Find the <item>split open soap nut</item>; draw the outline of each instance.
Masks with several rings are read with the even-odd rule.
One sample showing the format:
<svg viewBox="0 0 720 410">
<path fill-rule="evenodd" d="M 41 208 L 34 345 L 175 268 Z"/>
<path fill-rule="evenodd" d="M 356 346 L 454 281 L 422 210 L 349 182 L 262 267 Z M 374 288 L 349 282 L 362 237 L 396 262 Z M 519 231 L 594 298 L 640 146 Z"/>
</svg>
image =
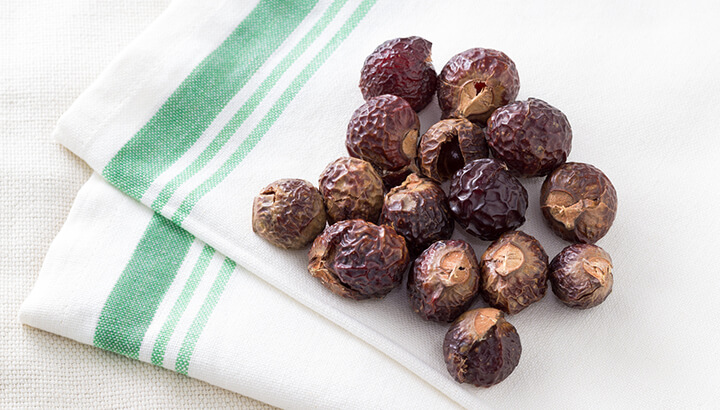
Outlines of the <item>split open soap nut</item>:
<svg viewBox="0 0 720 410">
<path fill-rule="evenodd" d="M 490 305 L 511 314 L 515 314 L 543 298 L 547 290 L 548 256 L 538 241 L 533 237 L 521 231 L 511 231 L 503 234 L 487 248 L 481 259 L 481 293 L 485 301 Z"/>
<path fill-rule="evenodd" d="M 467 120 L 462 119 L 447 119 L 439 121 L 429 128 L 421 138 L 419 143 L 418 156 L 419 167 L 424 175 L 437 182 L 442 182 L 450 178 L 468 163 L 474 160 L 488 157 L 489 153 L 483 129 Z"/>
<path fill-rule="evenodd" d="M 590 244 L 573 244 L 563 249 L 550 263 L 549 278 L 554 294 L 567 306 L 579 309 L 585 309 L 594 307 L 602 303 L 612 291 L 613 279 L 613 267 L 610 255 L 600 247 Z"/>
<path fill-rule="evenodd" d="M 489 387 L 502 381 L 510 375 L 519 363 L 522 349 L 519 336 L 514 326 L 505 320 L 503 312 L 493 308 L 481 308 L 466 312 L 453 323 L 446 334 L 443 345 L 444 356 L 448 372 L 460 383 L 467 383 L 480 387 Z"/>
<path fill-rule="evenodd" d="M 512 101 L 516 98 L 520 87 L 519 77 L 515 64 L 505 53 L 496 50 L 481 48 L 472 48 L 453 56 L 442 69 L 438 77 L 437 95 L 443 118 L 465 118 L 473 122 L 484 124 L 495 109 Z"/>
<path fill-rule="evenodd" d="M 570 162 L 562 165 L 548 175 L 542 186 L 540 200 L 542 213 L 546 221 L 554 232 L 562 238 L 571 242 L 594 243 L 607 234 L 616 216 L 618 203 L 616 190 L 606 175 L 597 168 L 589 164 Z"/>
<path fill-rule="evenodd" d="M 479 290 L 479 265 L 472 247 L 467 242 L 460 240 L 436 241 L 420 255 L 415 261 L 409 276 L 407 287 L 410 304 L 413 310 L 426 320 L 446 322 L 452 321 L 468 309 L 475 299 Z"/>
</svg>

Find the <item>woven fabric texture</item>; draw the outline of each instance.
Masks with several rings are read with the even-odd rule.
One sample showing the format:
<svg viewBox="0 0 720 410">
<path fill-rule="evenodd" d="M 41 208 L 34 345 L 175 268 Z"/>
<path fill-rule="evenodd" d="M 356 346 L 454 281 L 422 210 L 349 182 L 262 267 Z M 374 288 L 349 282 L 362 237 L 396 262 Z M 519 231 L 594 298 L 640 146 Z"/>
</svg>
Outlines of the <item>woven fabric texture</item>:
<svg viewBox="0 0 720 410">
<path fill-rule="evenodd" d="M 91 174 L 89 167 L 50 137 L 59 117 L 114 57 L 167 7 L 169 0 L 68 0 L 60 2 L 48 0 L 7 0 L 0 3 L 0 153 L 0 408 L 211 408 L 226 407 L 256 409 L 272 408 L 263 403 L 179 374 L 111 353 L 20 324 L 17 318 L 18 308 L 32 288 L 48 248 L 65 220 L 78 190 Z"/>
<path fill-rule="evenodd" d="M 233 36 L 238 10 L 250 4 L 232 0 L 176 0 L 183 12 L 157 24 L 126 49 L 59 121 L 55 136 L 113 185 L 186 230 L 276 289 L 385 354 L 386 360 L 402 366 L 458 402 L 474 409 L 484 403 L 499 407 L 709 407 L 719 402 L 715 382 L 720 366 L 712 344 L 707 342 L 720 334 L 720 323 L 713 317 L 720 304 L 715 296 L 719 278 L 712 266 L 720 220 L 713 218 L 720 195 L 713 185 L 720 172 L 715 120 L 720 84 L 720 51 L 712 39 L 718 38 L 717 2 L 695 1 L 680 9 L 670 2 L 617 2 L 590 5 L 576 2 L 552 3 L 453 2 L 454 9 L 441 2 L 350 1 L 297 59 L 285 66 L 285 58 L 304 47 L 299 35 L 290 37 L 270 56 L 264 48 L 252 46 L 268 36 Z M 562 306 L 552 295 L 511 319 L 523 339 L 522 363 L 509 379 L 492 389 L 473 389 L 450 380 L 437 348 L 446 328 L 422 321 L 407 308 L 407 298 L 401 291 L 362 307 L 331 294 L 306 275 L 306 253 L 279 251 L 250 232 L 249 209 L 253 197 L 268 181 L 289 176 L 314 180 L 327 162 L 344 155 L 343 136 L 349 114 L 362 103 L 349 67 L 359 67 L 371 48 L 385 39 L 414 33 L 435 41 L 433 56 L 438 70 L 455 53 L 476 45 L 506 50 L 518 65 L 523 84 L 519 99 L 539 96 L 563 110 L 572 123 L 575 138 L 570 160 L 592 163 L 607 172 L 619 192 L 620 211 L 612 230 L 600 243 L 614 257 L 615 286 L 611 297 L 599 307 L 583 313 Z M 141 359 L 150 357 L 140 333 L 155 335 L 149 315 L 138 321 L 143 329 L 114 333 L 106 346 L 91 338 L 114 328 L 106 323 L 129 322 L 141 315 L 125 314 L 119 301 L 137 300 L 115 291 L 97 334 L 88 314 L 75 324 L 65 307 L 83 307 L 83 304 L 53 303 L 52 296 L 77 295 L 48 285 L 43 274 L 23 309 L 26 323 Z M 189 123 L 190 134 L 159 133 L 160 139 L 139 133 L 178 86 L 226 38 L 232 50 L 257 49 L 249 63 L 209 71 L 225 89 L 203 86 L 197 94 L 218 93 L 210 102 L 192 97 L 187 112 L 200 115 Z M 209 320 L 198 312 L 198 330 L 207 324 L 205 339 L 188 339 L 199 354 L 174 370 L 224 386 L 266 363 L 253 357 L 226 372 L 237 345 L 224 338 L 224 318 L 239 319 L 229 304 L 239 288 L 229 284 L 225 300 L 210 291 L 202 306 L 221 306 Z M 263 400 L 282 406 L 303 395 L 312 400 L 313 392 L 351 391 L 340 397 L 347 403 L 331 406 L 322 401 L 303 400 L 307 407 L 360 407 L 350 396 L 389 391 L 390 386 L 412 395 L 413 389 L 404 389 L 407 376 L 372 390 L 362 385 L 363 378 L 378 381 L 372 371 L 346 378 L 361 385 L 355 389 L 328 389 L 326 384 L 314 385 L 327 362 L 306 354 L 290 356 L 312 363 L 305 373 L 287 371 L 303 383 L 266 385 L 263 391 L 289 400 Z M 283 37 L 299 22 L 297 32 L 314 37 L 314 27 L 324 21 L 319 12 L 300 23 L 297 16 L 311 3 L 326 11 L 342 0 L 261 0 L 250 25 Z M 6 259 L 30 253 L 26 248 L 13 251 L 24 233 L 41 231 L 51 237 L 58 229 L 24 213 L 38 204 L 8 202 L 8 233 L 17 232 Z M 552 234 L 541 220 L 538 196 L 540 179 L 525 181 L 530 195 L 528 220 L 522 229 L 537 237 L 551 256 L 567 244 Z M 61 170 L 51 169 L 38 153 L 21 152 L 36 168 L 16 191 L 43 190 Z M 25 74 L 52 65 L 60 45 L 34 59 L 26 58 Z M 13 106 L 6 110 L 11 119 L 32 122 L 40 114 L 31 106 L 21 116 Z M 39 84 L 2 82 L 22 88 L 4 93 L 11 100 Z M 425 128 L 440 117 L 436 105 L 420 114 Z M 269 70 L 287 70 L 270 89 L 262 79 Z M 139 379 L 129 384 L 129 389 L 116 395 L 125 398 L 146 387 Z M 64 283 L 84 283 L 81 269 L 71 269 Z M 264 75 L 246 78 L 248 85 L 239 90 L 243 69 L 256 70 Z M 185 135 L 192 144 L 183 155 L 173 139 Z M 93 379 L 116 386 L 110 370 Z M 157 124 L 174 126 L 176 117 L 160 115 Z M 71 83 L 53 72 L 52 87 Z M 76 14 L 97 9 L 95 4 L 77 5 Z M 136 218 L 127 228 L 142 231 L 141 220 Z M 248 111 L 243 101 L 263 100 Z M 87 175 L 87 168 L 75 168 L 79 180 Z M 24 43 L 26 26 L 15 28 Z M 46 95 L 49 101 L 63 94 L 50 91 Z M 480 253 L 488 243 L 472 242 Z M 168 43 L 184 52 L 156 46 Z M 25 53 L 41 40 L 25 44 Z M 66 24 L 75 27 L 72 13 Z M 255 328 L 263 336 L 268 328 Z"/>
</svg>

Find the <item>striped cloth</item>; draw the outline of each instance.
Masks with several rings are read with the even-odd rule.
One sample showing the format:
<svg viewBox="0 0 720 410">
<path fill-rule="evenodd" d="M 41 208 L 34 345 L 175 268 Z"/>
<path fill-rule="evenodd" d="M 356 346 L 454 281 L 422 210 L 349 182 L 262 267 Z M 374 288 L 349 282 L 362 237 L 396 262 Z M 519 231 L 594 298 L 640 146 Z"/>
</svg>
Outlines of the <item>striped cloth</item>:
<svg viewBox="0 0 720 410">
<path fill-rule="evenodd" d="M 608 31 L 608 15 L 637 16 L 652 8 L 656 28 L 676 23 L 674 9 L 620 3 L 588 9 L 571 0 L 554 7 L 523 3 L 457 1 L 452 7 L 438 1 L 342 0 L 175 0 L 162 16 L 126 49 L 60 119 L 54 137 L 88 163 L 96 172 L 79 194 L 66 223 L 50 249 L 35 287 L 20 310 L 22 322 L 78 341 L 179 372 L 281 407 L 386 408 L 580 407 L 588 405 L 588 397 L 603 399 L 607 405 L 669 403 L 691 383 L 679 384 L 637 361 L 642 349 L 612 335 L 636 335 L 633 321 L 612 319 L 642 314 L 624 291 L 632 286 L 616 272 L 617 291 L 600 307 L 583 314 L 565 309 L 550 296 L 511 319 L 521 335 L 524 351 L 518 368 L 506 381 L 488 390 L 457 384 L 447 373 L 440 349 L 447 325 L 422 321 L 409 309 L 405 291 L 397 290 L 381 300 L 356 302 L 337 297 L 308 275 L 306 251 L 282 251 L 251 233 L 251 202 L 262 187 L 279 178 L 293 177 L 316 181 L 326 164 L 345 154 L 344 137 L 348 118 L 363 101 L 356 84 L 364 58 L 384 39 L 418 34 L 435 42 L 434 57 L 437 69 L 455 53 L 479 45 L 505 50 L 517 63 L 523 83 L 519 98 L 540 97 L 564 109 L 578 134 L 579 159 L 598 164 L 622 191 L 621 165 L 630 161 L 611 148 L 621 119 L 611 108 L 632 102 L 631 93 L 653 88 L 643 78 L 631 77 L 612 59 L 598 59 L 598 53 L 617 53 L 631 38 L 648 56 L 658 47 L 619 18 Z M 565 245 L 544 227 L 538 210 L 531 205 L 523 230 L 538 238 L 551 256 Z M 601 244 L 620 265 L 633 263 L 620 247 L 632 221 L 621 216 Z M 607 83 L 586 81 L 611 76 L 629 97 L 608 105 Z M 440 118 L 439 109 L 433 103 L 419 115 L 424 130 Z M 526 181 L 532 203 L 537 203 L 540 181 Z M 487 244 L 455 232 L 455 237 L 470 240 L 479 254 Z M 666 44 L 688 47 L 681 37 L 666 37 Z M 524 28 L 497 16 L 518 16 Z M 691 363 L 675 358 L 675 366 Z M 572 26 L 575 36 L 563 31 Z M 552 40 L 558 48 L 545 47 Z"/>
<path fill-rule="evenodd" d="M 353 317 L 358 306 L 334 299 L 305 272 L 306 251 L 280 252 L 251 233 L 248 202 L 268 181 L 288 175 L 316 179 L 325 164 L 336 157 L 344 139 L 343 122 L 362 99 L 348 73 L 358 71 L 363 58 L 347 40 L 372 8 L 376 0 L 261 0 L 254 4 L 220 1 L 177 1 L 111 65 L 58 122 L 55 138 L 89 163 L 97 173 L 83 188 L 67 221 L 50 250 L 35 288 L 20 310 L 24 323 L 201 379 L 279 406 L 366 407 L 411 405 L 430 408 L 477 405 L 477 399 L 447 377 L 414 358 L 416 368 L 443 381 L 450 393 L 443 394 L 398 362 L 377 351 L 387 337 L 369 325 L 381 315 L 380 304 L 362 322 Z M 419 334 L 425 324 L 417 322 L 403 303 L 403 319 Z M 337 71 L 352 54 L 354 69 Z M 302 90 L 313 90 L 303 97 L 313 103 L 297 103 Z M 225 190 L 233 194 L 218 201 L 214 196 Z M 248 273 L 256 266 L 269 275 Z M 294 103 L 293 116 L 281 115 Z M 397 346 L 397 350 L 413 361 L 412 355 Z M 317 104 L 317 95 L 325 96 L 326 104 Z M 308 120 L 298 125 L 297 115 Z M 218 216 L 208 221 L 202 214 Z M 342 44 L 346 52 L 335 54 Z M 365 44 L 361 35 L 354 43 Z M 226 209 L 207 210 L 208 205 Z M 334 56 L 334 66 L 325 65 Z"/>
</svg>

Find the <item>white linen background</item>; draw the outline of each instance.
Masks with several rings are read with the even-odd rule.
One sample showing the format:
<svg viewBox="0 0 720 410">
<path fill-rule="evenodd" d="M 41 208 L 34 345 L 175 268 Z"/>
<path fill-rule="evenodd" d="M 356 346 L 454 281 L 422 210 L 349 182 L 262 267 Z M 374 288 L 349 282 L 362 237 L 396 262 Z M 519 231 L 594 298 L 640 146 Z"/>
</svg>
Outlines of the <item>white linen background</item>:
<svg viewBox="0 0 720 410">
<path fill-rule="evenodd" d="M 683 404 L 684 398 L 695 397 L 694 404 L 717 404 L 717 392 L 711 389 L 717 379 L 718 357 L 709 343 L 720 335 L 714 314 L 720 307 L 717 300 L 718 270 L 712 263 L 717 254 L 717 240 L 713 238 L 720 225 L 712 215 L 719 198 L 716 179 L 720 167 L 714 158 L 720 150 L 714 123 L 718 105 L 718 51 L 717 6 L 702 2 L 673 10 L 668 4 L 649 3 L 620 7 L 624 12 L 613 13 L 614 6 L 587 6 L 566 10 L 533 4 L 517 16 L 459 14 L 458 20 L 478 23 L 478 38 L 458 40 L 457 45 L 442 45 L 443 52 L 435 54 L 438 70 L 451 51 L 483 43 L 483 21 L 504 21 L 509 30 L 525 30 L 536 51 L 517 60 L 523 83 L 520 97 L 538 96 L 562 108 L 570 118 L 576 134 L 572 159 L 594 162 L 609 173 L 621 193 L 618 223 L 601 245 L 621 250 L 624 241 L 635 254 L 614 254 L 617 269 L 615 297 L 633 308 L 611 321 L 635 321 L 649 310 L 668 309 L 664 320 L 646 321 L 634 332 L 612 335 L 602 329 L 595 329 L 583 336 L 582 318 L 548 325 L 544 343 L 551 343 L 551 339 L 622 338 L 630 349 L 642 352 L 636 362 L 612 363 L 612 357 L 589 353 L 586 357 L 563 357 L 562 347 L 543 366 L 562 367 L 581 378 L 593 374 L 593 365 L 606 369 L 619 365 L 619 376 L 636 376 L 638 394 L 650 400 L 671 384 L 689 396 L 663 402 L 668 406 Z M 20 330 L 13 313 L 29 290 L 51 237 L 56 233 L 82 180 L 88 175 L 86 167 L 48 139 L 55 119 L 123 45 L 110 51 L 97 33 L 99 17 L 92 17 L 88 32 L 79 31 L 75 43 L 60 36 L 46 36 L 70 24 L 77 31 L 79 16 L 92 15 L 100 6 L 80 1 L 77 8 L 48 5 L 41 14 L 52 20 L 72 10 L 65 20 L 38 26 L 38 15 L 18 26 L 17 18 L 2 28 L 17 29 L 2 37 L 22 43 L 3 56 L 3 137 L 12 148 L 3 162 L 2 228 L 3 252 L 3 330 L 3 337 L 15 334 L 22 343 L 37 344 L 36 331 Z M 582 15 L 586 12 L 605 18 L 608 30 L 634 28 L 621 48 L 614 42 L 597 54 L 598 67 L 615 68 L 604 72 L 589 64 L 569 76 L 557 77 L 558 84 L 540 84 L 538 79 L 551 77 L 547 73 L 533 69 L 532 61 L 549 58 L 570 65 L 579 57 L 592 63 L 590 51 L 577 49 L 577 41 L 564 41 L 577 27 L 554 27 L 554 36 L 537 37 L 534 32 L 545 23 L 534 17 L 539 14 Z M 40 358 L 33 373 L 6 391 L 19 391 L 36 382 L 41 391 L 55 388 L 35 381 L 53 370 L 47 360 L 57 361 L 64 352 L 53 352 L 54 358 Z M 64 101 L 62 91 L 79 81 L 74 70 L 89 69 L 78 54 L 78 43 L 92 47 L 90 58 L 106 57 Z M 31 349 L 17 355 L 18 342 L 3 343 L 2 357 L 12 364 L 0 380 L 13 382 L 26 363 L 15 364 L 18 356 L 38 354 Z M 130 12 L 133 2 L 120 6 L 109 5 L 111 25 L 121 32 L 129 27 L 114 20 L 120 10 Z M 74 377 L 79 384 L 87 384 L 86 373 L 66 369 L 54 375 L 61 380 Z M 64 386 L 67 400 L 76 400 L 88 386 Z M 73 56 L 66 75 L 51 62 L 53 56 L 61 60 Z M 84 353 L 74 360 L 83 361 L 88 356 L 115 356 L 77 345 Z M 115 390 L 106 394 L 125 405 L 135 396 Z M 94 373 L 93 383 L 106 383 L 112 380 L 103 368 Z M 614 85 L 620 75 L 633 80 L 634 89 L 619 88 Z M 45 34 L 26 44 L 32 36 L 22 32 L 25 27 L 34 27 Z M 118 367 L 150 367 L 117 357 Z M 87 405 L 101 403 L 95 391 L 87 392 Z M 129 377 L 128 389 L 141 390 L 146 385 Z M 615 172 L 595 158 L 614 158 Z M 40 154 L 52 151 L 58 159 L 55 165 Z M 42 42 L 48 42 L 47 49 L 28 59 Z M 52 389 L 45 404 L 57 404 Z M 46 128 L 34 125 L 42 117 Z M 134 5 L 139 9 L 147 8 L 147 2 Z M 47 238 L 44 246 L 39 249 L 40 238 Z M 597 339 L 589 347 L 596 348 L 601 344 Z M 117 32 L 107 32 L 108 42 Z M 18 16 L 3 10 L 2 16 Z M 81 364 L 68 360 L 70 368 Z M 20 280 L 24 287 L 11 287 Z M 55 215 L 53 226 L 47 215 Z M 157 406 L 163 401 L 144 403 Z M 597 405 L 599 397 L 589 397 Z M 574 87 L 573 96 L 565 91 Z"/>
<path fill-rule="evenodd" d="M 31 290 L 51 242 L 62 226 L 78 191 L 92 173 L 86 164 L 52 139 L 51 134 L 59 117 L 96 78 L 112 59 L 166 8 L 171 0 L 2 0 L 0 4 L 0 408 L 32 407 L 37 408 L 211 408 L 228 407 L 254 409 L 270 409 L 268 405 L 189 377 L 26 326 L 22 326 L 17 319 L 18 308 Z"/>
</svg>

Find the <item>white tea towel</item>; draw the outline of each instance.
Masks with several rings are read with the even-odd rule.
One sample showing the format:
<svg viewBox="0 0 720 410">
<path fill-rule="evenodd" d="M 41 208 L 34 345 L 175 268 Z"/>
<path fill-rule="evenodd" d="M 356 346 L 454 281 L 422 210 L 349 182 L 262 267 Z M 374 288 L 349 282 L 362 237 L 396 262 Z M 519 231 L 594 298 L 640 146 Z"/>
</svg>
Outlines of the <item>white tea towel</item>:
<svg viewBox="0 0 720 410">
<path fill-rule="evenodd" d="M 280 407 L 365 408 L 453 408 L 457 404 L 388 357 L 280 292 L 172 223 L 133 200 L 94 175 L 82 189 L 68 218 L 46 258 L 41 276 L 22 309 L 22 318 L 27 324 L 188 375 Z"/>
<path fill-rule="evenodd" d="M 242 267 L 284 294 L 352 333 L 464 407 L 488 405 L 557 407 L 595 404 L 708 404 L 716 369 L 706 365 L 707 349 L 676 349 L 688 341 L 719 334 L 717 320 L 695 327 L 681 308 L 668 309 L 666 291 L 683 298 L 685 308 L 700 313 L 719 306 L 705 282 L 717 284 L 719 278 L 698 267 L 696 281 L 681 280 L 675 273 L 711 250 L 708 240 L 690 244 L 673 240 L 673 227 L 718 223 L 706 220 L 713 201 L 682 201 L 687 195 L 664 195 L 659 184 L 689 192 L 702 190 L 700 178 L 686 178 L 678 169 L 696 175 L 718 174 L 710 155 L 718 146 L 712 135 L 713 102 L 717 103 L 719 56 L 716 48 L 705 49 L 699 38 L 717 38 L 718 30 L 711 17 L 718 7 L 709 2 L 676 11 L 671 4 L 610 2 L 592 7 L 571 2 L 552 5 L 534 3 L 416 2 L 320 0 L 314 1 L 261 0 L 254 4 L 220 1 L 178 1 L 120 56 L 59 121 L 56 137 L 114 186 L 152 210 L 147 218 L 125 218 L 122 231 L 135 232 L 135 241 L 121 241 L 126 259 L 108 263 L 118 274 L 80 304 L 82 320 L 73 320 L 67 305 L 31 295 L 23 310 L 24 321 L 109 350 L 179 370 L 221 384 L 234 376 L 208 356 L 191 354 L 206 340 L 217 348 L 216 357 L 233 352 L 221 335 L 210 333 L 224 299 L 233 300 L 234 280 Z M 402 289 L 379 301 L 354 302 L 331 294 L 306 273 L 306 251 L 281 251 L 255 236 L 250 229 L 250 203 L 261 188 L 276 179 L 293 176 L 314 181 L 326 164 L 344 153 L 344 131 L 351 113 L 363 102 L 356 83 L 364 57 L 385 39 L 414 34 L 433 40 L 437 69 L 453 54 L 478 45 L 503 50 L 517 63 L 522 85 L 519 98 L 540 97 L 566 112 L 576 136 L 570 159 L 594 163 L 609 175 L 619 192 L 620 210 L 614 227 L 600 244 L 613 256 L 616 268 L 615 291 L 603 305 L 586 312 L 570 311 L 551 296 L 512 318 L 524 345 L 520 366 L 505 382 L 486 390 L 455 383 L 446 371 L 439 348 L 448 325 L 424 322 L 411 312 Z M 527 180 L 531 203 L 523 229 L 538 238 L 551 256 L 565 245 L 544 227 L 537 203 L 540 180 Z M 66 275 L 69 282 L 86 284 L 88 275 L 98 274 L 100 256 L 89 255 L 87 269 Z M 420 114 L 424 130 L 440 117 L 434 104 Z M 278 394 L 311 395 L 317 385 L 278 389 Z M 296 358 L 309 366 L 311 380 L 320 369 L 309 354 Z M 480 254 L 488 243 L 468 238 Z M 348 393 L 346 406 L 363 406 Z M 650 273 L 646 264 L 655 257 L 659 261 Z M 99 313 L 88 320 L 90 305 Z M 675 149 L 682 132 L 682 153 Z M 667 249 L 684 256 L 673 259 Z M 680 208 L 684 219 L 674 218 Z"/>
</svg>

